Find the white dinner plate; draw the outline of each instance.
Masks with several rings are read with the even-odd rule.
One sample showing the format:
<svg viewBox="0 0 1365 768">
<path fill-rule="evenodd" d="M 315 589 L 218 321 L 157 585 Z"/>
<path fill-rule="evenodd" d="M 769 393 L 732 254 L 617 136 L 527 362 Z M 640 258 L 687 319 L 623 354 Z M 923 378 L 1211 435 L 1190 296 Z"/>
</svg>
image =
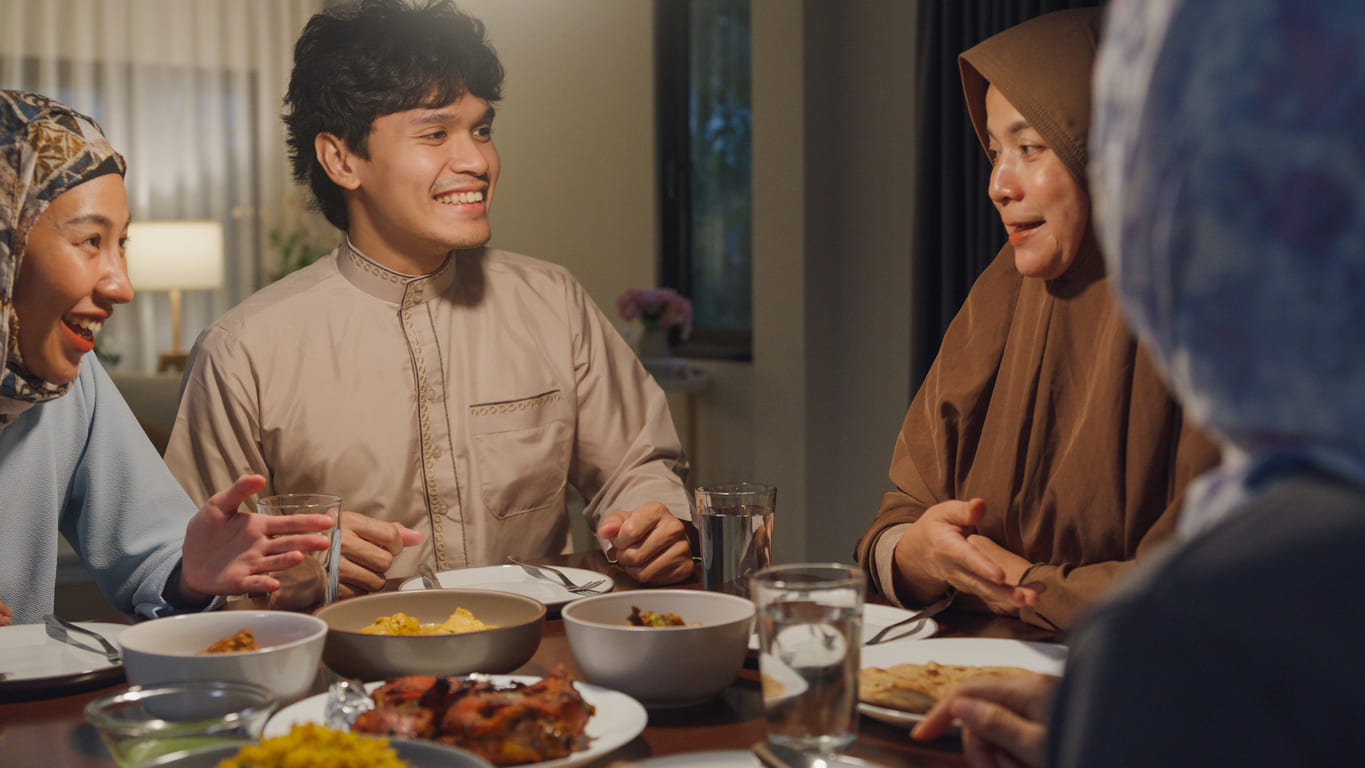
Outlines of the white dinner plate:
<svg viewBox="0 0 1365 768">
<path fill-rule="evenodd" d="M 108 661 L 95 639 L 72 632 L 68 636 L 76 645 L 50 637 L 45 624 L 24 624 L 0 627 L 0 674 L 0 694 L 50 692 L 55 695 L 67 688 L 105 678 L 114 679 L 122 675 L 122 663 Z M 81 626 L 96 631 L 118 646 L 117 637 L 128 625 L 99 622 L 76 622 Z"/>
<path fill-rule="evenodd" d="M 615 587 L 610 577 L 596 571 L 560 566 L 554 566 L 576 583 L 584 584 L 604 578 L 605 582 L 588 594 L 577 594 L 570 592 L 551 574 L 540 572 L 534 575 L 525 567 L 510 564 L 467 568 L 437 572 L 436 576 L 440 587 L 478 588 L 519 594 L 539 600 L 548 607 L 557 607 L 576 599 L 609 592 Z M 403 582 L 400 586 L 400 590 L 419 590 L 424 588 L 419 576 Z"/>
<path fill-rule="evenodd" d="M 749 750 L 718 750 L 677 754 L 641 760 L 633 764 L 639 768 L 764 768 L 763 763 Z M 870 768 L 873 764 L 855 757 L 835 755 L 823 758 L 824 764 L 829 768 Z"/>
<path fill-rule="evenodd" d="M 942 664 L 986 666 L 1014 666 L 1045 674 L 1061 675 L 1068 649 L 1064 645 L 993 638 L 934 638 L 911 641 L 899 640 L 862 648 L 861 667 L 884 667 L 907 663 L 923 664 L 933 661 Z M 864 715 L 895 725 L 912 726 L 923 719 L 922 715 L 859 702 L 859 711 Z"/>
<path fill-rule="evenodd" d="M 525 764 L 522 768 L 567 768 L 594 761 L 629 742 L 642 732 L 647 722 L 647 711 L 637 700 L 621 692 L 575 681 L 575 686 L 586 702 L 595 708 L 595 712 L 588 722 L 584 734 L 589 742 L 587 748 L 560 759 Z M 263 731 L 263 739 L 285 734 L 296 724 L 306 722 L 324 724 L 326 693 L 304 699 L 280 710 L 267 723 Z M 542 679 L 534 676 L 480 675 L 496 684 L 533 683 Z M 381 686 L 380 681 L 366 684 L 367 692 Z"/>
<path fill-rule="evenodd" d="M 762 764 L 749 750 L 724 750 L 677 754 L 640 760 L 635 763 L 638 768 L 763 768 Z"/>
<path fill-rule="evenodd" d="M 912 615 L 913 611 L 906 610 L 898 607 L 878 604 L 865 604 L 863 610 L 863 621 L 862 638 L 864 643 L 884 628 Z M 928 638 L 937 633 L 939 625 L 931 618 L 926 618 L 892 631 L 891 640 L 883 642 Z M 750 651 L 756 653 L 758 649 L 757 628 L 750 636 L 749 647 Z"/>
</svg>

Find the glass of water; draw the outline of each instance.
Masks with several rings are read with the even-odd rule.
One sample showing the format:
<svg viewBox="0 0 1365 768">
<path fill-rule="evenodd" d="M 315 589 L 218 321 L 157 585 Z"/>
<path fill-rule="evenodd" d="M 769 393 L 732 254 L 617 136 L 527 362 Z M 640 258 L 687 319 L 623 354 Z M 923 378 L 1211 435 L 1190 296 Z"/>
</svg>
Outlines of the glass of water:
<svg viewBox="0 0 1365 768">
<path fill-rule="evenodd" d="M 775 506 L 776 490 L 774 486 L 756 483 L 732 483 L 700 486 L 695 492 L 704 589 L 748 596 L 750 576 L 771 564 L 773 514 Z"/>
<path fill-rule="evenodd" d="M 335 602 L 338 598 L 341 537 L 340 528 L 341 498 L 335 495 L 319 494 L 284 494 L 261 498 L 258 502 L 258 513 L 269 515 L 320 514 L 329 516 L 333 522 L 332 528 L 321 533 L 330 537 L 329 549 L 313 553 L 316 563 L 321 569 L 323 584 L 321 599 L 323 605 Z M 291 598 L 290 589 L 282 589 L 270 595 L 270 608 L 298 608 L 290 603 L 277 604 L 277 600 L 283 601 Z"/>
<path fill-rule="evenodd" d="M 854 566 L 830 563 L 781 565 L 767 568 L 752 576 L 752 595 L 756 606 L 760 648 L 759 661 L 768 738 L 772 743 L 829 755 L 850 746 L 857 734 L 858 669 L 865 582 L 864 574 Z"/>
</svg>

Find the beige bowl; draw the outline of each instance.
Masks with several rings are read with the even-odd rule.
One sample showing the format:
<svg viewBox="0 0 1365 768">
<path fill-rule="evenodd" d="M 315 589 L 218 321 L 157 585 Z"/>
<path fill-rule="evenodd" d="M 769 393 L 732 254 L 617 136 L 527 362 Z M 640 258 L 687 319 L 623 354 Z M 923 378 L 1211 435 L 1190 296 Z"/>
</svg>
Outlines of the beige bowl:
<svg viewBox="0 0 1365 768">
<path fill-rule="evenodd" d="M 728 594 L 684 589 L 649 589 L 607 594 L 565 604 L 561 613 L 573 655 L 588 682 L 622 691 L 649 707 L 675 707 L 695 704 L 714 697 L 735 679 L 745 659 L 755 610 L 752 601 Z M 635 605 L 643 611 L 676 613 L 689 625 L 676 627 L 630 627 L 627 618 Z"/>
<path fill-rule="evenodd" d="M 454 675 L 477 672 L 497 674 L 511 672 L 526 663 L 539 647 L 546 609 L 539 601 L 517 594 L 475 589 L 436 589 L 380 593 L 342 601 L 319 610 L 316 615 L 330 626 L 322 659 L 327 665 L 343 675 L 368 681 L 413 674 Z M 360 631 L 376 619 L 402 612 L 424 623 L 443 622 L 460 606 L 470 611 L 475 618 L 495 628 L 463 634 L 401 636 L 364 634 Z"/>
<path fill-rule="evenodd" d="M 118 636 L 126 675 L 130 683 L 145 686 L 184 681 L 221 680 L 253 683 L 272 691 L 281 702 L 294 701 L 309 691 L 317 675 L 327 629 L 325 622 L 306 614 L 278 611 L 227 610 L 174 616 L 139 623 L 125 630 Z M 254 651 L 208 654 L 200 653 L 214 642 L 235 634 L 243 628 L 251 630 L 260 649 Z"/>
</svg>

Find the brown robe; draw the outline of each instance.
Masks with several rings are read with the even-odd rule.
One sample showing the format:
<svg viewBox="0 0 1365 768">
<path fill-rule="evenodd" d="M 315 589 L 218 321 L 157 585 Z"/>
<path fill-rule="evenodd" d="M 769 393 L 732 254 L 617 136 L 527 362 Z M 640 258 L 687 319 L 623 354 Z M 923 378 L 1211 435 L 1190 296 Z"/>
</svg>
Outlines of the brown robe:
<svg viewBox="0 0 1365 768">
<path fill-rule="evenodd" d="M 918 520 L 927 508 L 945 500 L 983 498 L 987 512 L 976 531 L 1033 563 L 1024 580 L 1044 585 L 1037 607 L 1021 609 L 1021 617 L 1032 624 L 1064 630 L 1122 570 L 1172 532 L 1186 483 L 1219 460 L 1217 448 L 1183 417 L 1152 364 L 1126 327 L 1092 236 L 1066 274 L 1049 281 L 1022 277 L 1015 268 L 1012 248 L 1007 244 L 978 280 L 946 334 L 939 354 L 907 414 L 894 451 L 889 475 L 896 489 L 885 494 L 874 521 L 857 544 L 857 557 L 877 589 L 896 600 L 892 584 L 881 584 L 894 537 L 877 546 L 884 531 Z M 1089 78 L 1098 32 L 1098 13 L 1092 9 L 1049 14 L 1008 30 L 965 52 L 960 59 L 969 108 L 984 144 L 984 94 L 988 80 L 1030 121 L 1083 185 L 1089 109 Z"/>
</svg>

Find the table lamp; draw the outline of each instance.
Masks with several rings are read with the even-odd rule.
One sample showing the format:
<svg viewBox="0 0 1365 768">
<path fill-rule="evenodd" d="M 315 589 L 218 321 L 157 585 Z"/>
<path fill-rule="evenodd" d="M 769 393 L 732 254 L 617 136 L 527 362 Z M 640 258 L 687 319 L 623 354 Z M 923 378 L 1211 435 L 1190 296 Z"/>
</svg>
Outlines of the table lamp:
<svg viewBox="0 0 1365 768">
<path fill-rule="evenodd" d="M 159 356 L 157 371 L 184 370 L 188 355 L 182 347 L 181 332 L 181 290 L 217 289 L 223 282 L 223 232 L 221 223 L 216 221 L 150 221 L 130 224 L 126 256 L 129 279 L 135 291 L 169 291 L 172 322 L 171 350 Z"/>
</svg>

